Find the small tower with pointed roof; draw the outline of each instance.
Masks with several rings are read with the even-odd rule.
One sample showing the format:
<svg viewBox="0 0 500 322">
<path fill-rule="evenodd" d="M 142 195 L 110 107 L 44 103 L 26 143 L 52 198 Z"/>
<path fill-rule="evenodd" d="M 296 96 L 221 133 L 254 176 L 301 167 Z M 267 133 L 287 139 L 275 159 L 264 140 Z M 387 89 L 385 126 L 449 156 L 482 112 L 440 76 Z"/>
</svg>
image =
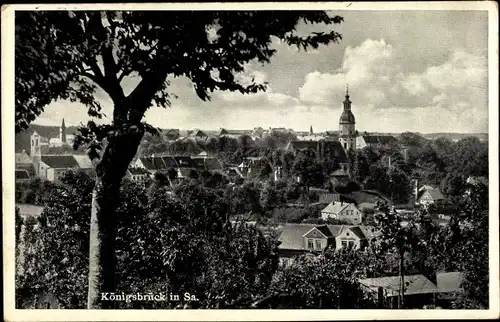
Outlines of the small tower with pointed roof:
<svg viewBox="0 0 500 322">
<path fill-rule="evenodd" d="M 66 128 L 64 119 L 63 117 L 62 122 L 60 129 L 60 140 L 61 144 L 65 144 L 67 140 L 66 135 Z"/>
<path fill-rule="evenodd" d="M 355 118 L 351 110 L 351 106 L 352 102 L 350 101 L 349 90 L 347 86 L 346 91 L 345 99 L 343 103 L 343 111 L 340 117 L 339 122 L 339 140 L 346 151 L 347 150 L 355 149 L 356 145 Z"/>
</svg>

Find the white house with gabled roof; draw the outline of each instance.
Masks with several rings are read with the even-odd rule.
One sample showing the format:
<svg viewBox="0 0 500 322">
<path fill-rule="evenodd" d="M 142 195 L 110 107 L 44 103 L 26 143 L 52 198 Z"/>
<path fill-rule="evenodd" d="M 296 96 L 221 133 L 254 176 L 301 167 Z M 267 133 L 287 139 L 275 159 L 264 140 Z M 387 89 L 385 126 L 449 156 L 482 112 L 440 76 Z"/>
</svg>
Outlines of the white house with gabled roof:
<svg viewBox="0 0 500 322">
<path fill-rule="evenodd" d="M 354 203 L 349 203 L 341 201 L 333 201 L 324 208 L 321 212 L 321 217 L 323 220 L 332 219 L 343 221 L 349 224 L 358 225 L 362 223 L 362 212 L 358 209 Z"/>
</svg>

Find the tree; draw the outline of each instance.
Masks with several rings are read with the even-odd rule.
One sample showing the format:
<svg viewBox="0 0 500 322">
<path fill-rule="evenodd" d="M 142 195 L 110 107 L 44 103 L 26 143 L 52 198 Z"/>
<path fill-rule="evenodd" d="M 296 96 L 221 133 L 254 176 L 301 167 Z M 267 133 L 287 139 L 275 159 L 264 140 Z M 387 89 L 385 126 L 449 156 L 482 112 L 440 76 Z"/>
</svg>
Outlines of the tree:
<svg viewBox="0 0 500 322">
<path fill-rule="evenodd" d="M 412 249 L 419 247 L 421 242 L 418 238 L 416 232 L 416 228 L 413 222 L 411 222 L 407 225 L 403 225 L 401 217 L 394 211 L 385 205 L 379 205 L 379 212 L 376 213 L 374 218 L 380 232 L 380 234 L 376 241 L 375 247 L 378 252 L 385 253 L 391 255 L 397 256 L 399 263 L 400 289 L 399 304 L 399 308 L 404 308 L 404 294 L 406 283 L 404 282 L 405 270 L 405 259 L 408 253 L 411 253 Z"/>
<path fill-rule="evenodd" d="M 125 181 L 121 188 L 117 227 L 117 293 L 136 294 L 159 293 L 168 291 L 181 294 L 189 292 L 198 298 L 197 306 L 204 308 L 231 307 L 244 307 L 245 303 L 267 290 L 278 262 L 276 240 L 271 237 L 265 237 L 259 229 L 244 224 L 232 225 L 228 223 L 227 206 L 216 190 L 208 189 L 188 180 L 177 186 L 174 194 L 166 192 L 167 187 L 159 187 L 148 197 L 146 188 L 131 181 Z M 93 181 L 71 174 L 53 194 L 36 225 L 26 225 L 25 245 L 32 251 L 26 252 L 24 274 L 18 275 L 18 287 L 15 291 L 26 301 L 41 293 L 55 294 L 62 308 L 83 308 L 86 304 L 86 282 L 88 266 L 89 217 L 92 198 Z M 172 308 L 180 303 L 134 301 L 130 303 L 115 303 L 115 308 Z"/>
<path fill-rule="evenodd" d="M 348 250 L 336 251 L 328 250 L 319 257 L 302 256 L 294 258 L 291 264 L 281 266 L 274 277 L 270 290 L 272 294 L 285 297 L 284 304 L 284 308 L 303 308 L 307 309 L 316 308 L 331 309 L 335 308 L 338 309 L 359 308 L 362 297 L 358 280 L 358 264 L 357 255 L 354 251 Z"/>
<path fill-rule="evenodd" d="M 330 25 L 341 23 L 342 18 L 338 16 L 330 17 L 324 12 L 290 12 L 248 11 L 243 12 L 225 11 L 218 12 L 196 11 L 177 12 L 139 11 L 127 12 L 43 11 L 16 13 L 16 65 L 16 130 L 20 131 L 36 118 L 47 104 L 56 99 L 67 99 L 84 103 L 91 117 L 102 117 L 102 106 L 95 96 L 99 87 L 113 102 L 112 124 L 99 125 L 92 121 L 79 129 L 80 133 L 75 140 L 75 148 L 86 144 L 90 158 L 99 160 L 96 168 L 97 176 L 93 195 L 90 234 L 88 308 L 104 308 L 109 304 L 99 301 L 99 293 L 115 290 L 115 276 L 116 258 L 115 254 L 116 216 L 121 182 L 145 132 L 158 133 L 155 129 L 142 121 L 144 114 L 153 103 L 163 107 L 169 106 L 173 94 L 168 93 L 168 77 L 185 76 L 193 82 L 196 93 L 203 100 L 209 99 L 209 93 L 215 90 L 238 91 L 242 93 L 253 93 L 266 89 L 263 84 L 241 84 L 234 75 L 244 71 L 244 64 L 254 60 L 267 64 L 276 51 L 270 47 L 272 39 L 276 38 L 305 50 L 338 41 L 341 35 L 334 31 L 314 33 L 304 37 L 298 35 L 295 28 L 300 21 Z M 130 76 L 138 76 L 140 80 L 137 86 L 126 96 L 121 80 Z"/>
</svg>

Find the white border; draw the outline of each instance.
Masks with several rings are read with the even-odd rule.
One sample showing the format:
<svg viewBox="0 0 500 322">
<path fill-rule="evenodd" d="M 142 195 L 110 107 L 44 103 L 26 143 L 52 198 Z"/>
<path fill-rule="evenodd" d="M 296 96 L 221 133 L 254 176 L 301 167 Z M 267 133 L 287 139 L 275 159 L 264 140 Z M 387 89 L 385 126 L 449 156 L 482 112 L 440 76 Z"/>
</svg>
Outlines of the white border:
<svg viewBox="0 0 500 322">
<path fill-rule="evenodd" d="M 426 2 L 330 3 L 326 2 L 260 3 L 212 3 L 138 4 L 73 4 L 9 5 L 3 6 L 1 11 L 2 19 L 1 33 L 2 45 L 2 162 L 3 215 L 4 287 L 4 320 L 9 321 L 106 321 L 121 320 L 134 321 L 161 320 L 176 321 L 180 320 L 203 321 L 212 320 L 216 321 L 231 320 L 258 321 L 262 320 L 277 321 L 321 320 L 384 319 L 452 319 L 499 318 L 499 260 L 498 235 L 499 231 L 498 216 L 498 92 L 498 8 L 495 1 L 456 1 L 452 2 Z M 488 59 L 489 77 L 489 176 L 490 215 L 489 219 L 490 239 L 490 310 L 303 310 L 119 310 L 113 311 L 95 310 L 14 310 L 14 207 L 14 126 L 14 10 L 59 10 L 57 9 L 86 10 L 256 10 L 384 10 L 481 10 L 488 11 L 489 23 Z"/>
</svg>

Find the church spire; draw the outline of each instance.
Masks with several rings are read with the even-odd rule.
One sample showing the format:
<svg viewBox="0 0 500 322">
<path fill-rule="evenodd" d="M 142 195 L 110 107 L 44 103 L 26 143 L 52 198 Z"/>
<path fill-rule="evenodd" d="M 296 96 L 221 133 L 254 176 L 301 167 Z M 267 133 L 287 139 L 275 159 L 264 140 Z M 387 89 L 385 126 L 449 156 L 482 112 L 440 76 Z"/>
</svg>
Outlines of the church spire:
<svg viewBox="0 0 500 322">
<path fill-rule="evenodd" d="M 66 128 L 64 119 L 63 117 L 62 122 L 60 129 L 60 141 L 62 144 L 66 143 Z"/>
<path fill-rule="evenodd" d="M 346 97 L 348 100 L 349 96 L 349 86 L 347 83 L 346 90 Z"/>
</svg>

